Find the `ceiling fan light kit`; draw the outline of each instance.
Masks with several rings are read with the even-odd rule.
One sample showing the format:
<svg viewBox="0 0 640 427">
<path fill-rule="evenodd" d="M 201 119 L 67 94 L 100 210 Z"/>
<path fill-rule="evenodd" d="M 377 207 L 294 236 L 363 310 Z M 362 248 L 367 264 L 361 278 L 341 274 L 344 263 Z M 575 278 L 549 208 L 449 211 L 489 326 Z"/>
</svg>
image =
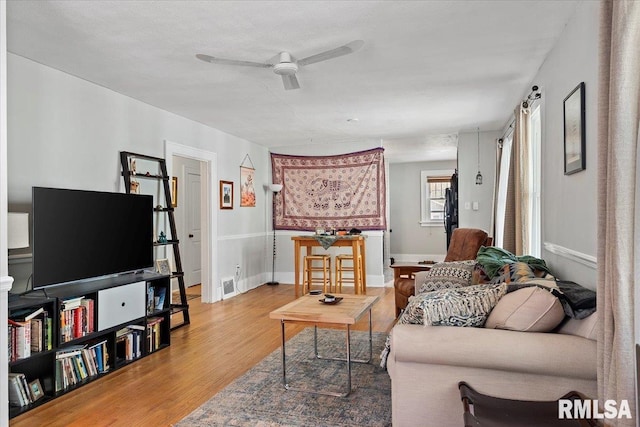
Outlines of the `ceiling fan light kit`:
<svg viewBox="0 0 640 427">
<path fill-rule="evenodd" d="M 286 90 L 296 89 L 300 88 L 296 75 L 300 66 L 304 66 L 346 55 L 354 52 L 360 49 L 364 43 L 362 40 L 355 40 L 343 46 L 304 58 L 300 60 L 296 60 L 289 52 L 281 52 L 275 57 L 275 61 L 262 63 L 249 61 L 227 59 L 215 57 L 203 54 L 196 54 L 197 58 L 205 62 L 216 64 L 240 66 L 246 66 L 260 68 L 273 68 L 274 73 L 282 76 L 283 84 Z"/>
</svg>

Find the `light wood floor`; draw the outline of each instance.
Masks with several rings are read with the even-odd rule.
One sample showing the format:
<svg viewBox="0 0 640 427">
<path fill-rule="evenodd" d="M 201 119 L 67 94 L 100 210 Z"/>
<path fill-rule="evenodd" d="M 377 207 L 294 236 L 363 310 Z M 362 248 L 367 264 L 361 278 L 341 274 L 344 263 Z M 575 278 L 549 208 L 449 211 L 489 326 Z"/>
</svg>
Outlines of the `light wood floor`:
<svg viewBox="0 0 640 427">
<path fill-rule="evenodd" d="M 294 296 L 293 285 L 282 284 L 277 286 L 263 286 L 225 301 L 212 304 L 201 304 L 199 298 L 190 300 L 191 325 L 172 331 L 171 346 L 76 390 L 10 421 L 10 425 L 15 427 L 50 426 L 166 426 L 176 423 L 262 359 L 280 346 L 280 322 L 268 318 L 269 312 L 293 300 Z M 367 294 L 382 296 L 373 310 L 373 331 L 388 332 L 394 323 L 394 288 L 369 288 Z M 288 325 L 287 332 L 288 339 L 303 328 L 299 325 Z M 366 329 L 368 316 L 364 317 L 353 329 Z M 191 287 L 187 293 L 198 293 L 199 289 Z"/>
</svg>

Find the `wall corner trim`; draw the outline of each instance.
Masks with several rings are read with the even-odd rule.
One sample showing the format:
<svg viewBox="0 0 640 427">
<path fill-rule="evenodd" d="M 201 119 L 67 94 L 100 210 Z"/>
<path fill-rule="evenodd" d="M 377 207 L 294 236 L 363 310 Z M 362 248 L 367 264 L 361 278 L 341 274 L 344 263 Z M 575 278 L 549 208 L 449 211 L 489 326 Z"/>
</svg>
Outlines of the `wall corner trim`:
<svg viewBox="0 0 640 427">
<path fill-rule="evenodd" d="M 4 277 L 0 277 L 0 292 L 9 292 L 11 289 L 14 281 L 13 277 L 9 276 L 2 276 Z"/>
<path fill-rule="evenodd" d="M 582 253 L 559 245 L 548 242 L 544 242 L 544 247 L 547 251 L 579 263 L 593 269 L 597 269 L 597 258 L 594 256 Z"/>
</svg>

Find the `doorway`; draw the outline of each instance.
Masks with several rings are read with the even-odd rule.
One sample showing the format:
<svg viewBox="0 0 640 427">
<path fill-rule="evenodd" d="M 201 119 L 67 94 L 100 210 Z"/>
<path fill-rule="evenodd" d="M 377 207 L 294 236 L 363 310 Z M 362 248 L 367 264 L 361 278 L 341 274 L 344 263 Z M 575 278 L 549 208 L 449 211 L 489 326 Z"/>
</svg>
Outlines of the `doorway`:
<svg viewBox="0 0 640 427">
<path fill-rule="evenodd" d="M 178 203 L 175 209 L 175 214 L 181 251 L 185 285 L 188 288 L 201 284 L 202 249 L 201 240 L 202 225 L 201 204 L 201 177 L 202 161 L 175 155 L 173 157 L 172 176 L 177 178 L 178 198 Z M 188 295 L 194 294 L 187 291 Z"/>
<path fill-rule="evenodd" d="M 217 254 L 217 210 L 212 208 L 212 201 L 216 200 L 218 190 L 214 184 L 217 180 L 217 157 L 215 153 L 179 144 L 169 141 L 165 141 L 165 158 L 167 162 L 167 168 L 173 175 L 178 177 L 178 204 L 176 211 L 177 233 L 181 243 L 180 248 L 186 253 L 182 260 L 184 273 L 189 271 L 195 279 L 189 279 L 185 276 L 185 286 L 194 285 L 201 282 L 201 301 L 205 303 L 211 303 L 216 301 L 216 284 L 218 280 L 218 274 L 216 266 Z M 199 258 L 199 263 L 186 264 L 187 252 L 192 250 L 196 252 L 188 258 Z M 185 223 L 187 210 L 197 211 L 191 213 L 189 229 Z M 185 245 L 189 240 L 193 240 L 196 244 Z M 182 162 L 193 166 L 182 168 Z M 185 197 L 186 193 L 191 193 L 189 202 Z M 199 207 L 187 209 L 188 204 Z M 189 182 L 191 188 L 187 190 L 185 185 Z M 194 238 L 190 239 L 188 234 L 193 234 Z M 178 217 L 181 212 L 183 216 L 182 220 Z M 180 212 L 182 206 L 186 206 L 184 210 Z M 196 229 L 200 238 L 196 238 Z"/>
</svg>

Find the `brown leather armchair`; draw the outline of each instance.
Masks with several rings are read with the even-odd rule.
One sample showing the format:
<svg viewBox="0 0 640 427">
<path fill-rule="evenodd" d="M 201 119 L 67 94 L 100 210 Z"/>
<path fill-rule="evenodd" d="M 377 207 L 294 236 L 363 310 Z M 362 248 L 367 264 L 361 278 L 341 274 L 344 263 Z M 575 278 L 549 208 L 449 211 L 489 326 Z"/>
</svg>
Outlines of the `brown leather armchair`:
<svg viewBox="0 0 640 427">
<path fill-rule="evenodd" d="M 468 260 L 475 259 L 478 251 L 483 246 L 491 246 L 493 242 L 493 238 L 488 236 L 486 232 L 480 229 L 466 228 L 457 228 L 453 232 L 444 262 Z M 415 281 L 413 273 L 394 280 L 396 312 L 396 317 L 407 306 L 409 297 L 414 295 L 415 291 Z"/>
</svg>

